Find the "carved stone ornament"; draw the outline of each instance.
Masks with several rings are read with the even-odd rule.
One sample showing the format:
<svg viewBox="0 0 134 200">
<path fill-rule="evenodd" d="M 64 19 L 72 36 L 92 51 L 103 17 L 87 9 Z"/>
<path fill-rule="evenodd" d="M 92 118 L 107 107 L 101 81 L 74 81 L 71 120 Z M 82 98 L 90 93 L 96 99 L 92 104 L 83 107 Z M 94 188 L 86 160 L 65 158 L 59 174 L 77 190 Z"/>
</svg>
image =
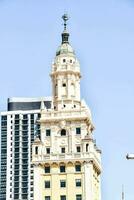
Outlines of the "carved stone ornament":
<svg viewBox="0 0 134 200">
<path fill-rule="evenodd" d="M 66 126 L 66 122 L 67 121 L 63 120 L 59 123 L 61 124 L 59 125 L 61 129 L 64 129 Z"/>
<path fill-rule="evenodd" d="M 62 139 L 61 144 L 65 144 L 65 142 L 67 141 L 63 140 Z"/>
<path fill-rule="evenodd" d="M 50 146 L 50 141 L 46 140 L 46 146 Z"/>
<path fill-rule="evenodd" d="M 80 143 L 80 139 L 78 138 L 76 138 L 76 143 L 79 144 Z"/>
</svg>

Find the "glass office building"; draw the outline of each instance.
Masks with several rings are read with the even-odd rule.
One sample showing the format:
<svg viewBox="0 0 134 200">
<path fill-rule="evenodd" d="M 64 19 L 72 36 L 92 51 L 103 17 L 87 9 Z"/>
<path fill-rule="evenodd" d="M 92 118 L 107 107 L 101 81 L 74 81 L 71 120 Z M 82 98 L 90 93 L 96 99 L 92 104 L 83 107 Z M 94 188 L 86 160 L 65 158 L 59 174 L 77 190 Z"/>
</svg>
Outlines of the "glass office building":
<svg viewBox="0 0 134 200">
<path fill-rule="evenodd" d="M 7 112 L 1 112 L 1 149 L 0 154 L 1 158 L 0 167 L 0 200 L 33 200 L 33 167 L 31 163 L 32 153 L 31 145 L 36 135 L 40 136 L 40 127 L 37 122 L 40 117 L 40 112 L 41 102 L 43 102 L 47 110 L 51 107 L 51 102 L 50 98 L 9 98 L 7 105 Z"/>
</svg>

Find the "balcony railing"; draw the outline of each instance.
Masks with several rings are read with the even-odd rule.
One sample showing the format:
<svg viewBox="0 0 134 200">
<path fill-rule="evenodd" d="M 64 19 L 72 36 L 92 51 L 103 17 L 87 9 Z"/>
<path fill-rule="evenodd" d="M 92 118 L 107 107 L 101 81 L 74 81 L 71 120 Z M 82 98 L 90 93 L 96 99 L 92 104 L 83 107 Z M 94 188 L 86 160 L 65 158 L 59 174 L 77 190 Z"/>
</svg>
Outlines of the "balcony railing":
<svg viewBox="0 0 134 200">
<path fill-rule="evenodd" d="M 82 152 L 80 153 L 74 153 L 58 154 L 52 154 L 54 153 L 48 154 L 50 155 L 44 154 L 40 155 L 40 154 L 33 155 L 33 157 L 32 161 L 36 163 L 37 162 L 41 162 L 41 163 L 49 161 L 64 161 L 62 160 L 66 161 L 65 160 L 67 161 L 72 160 L 76 161 L 74 160 L 81 159 L 81 160 L 84 159 L 82 160 L 87 159 L 91 160 L 93 159 L 97 160 L 98 163 L 102 162 L 101 161 L 99 154 L 98 156 L 97 153 L 93 152 Z"/>
</svg>

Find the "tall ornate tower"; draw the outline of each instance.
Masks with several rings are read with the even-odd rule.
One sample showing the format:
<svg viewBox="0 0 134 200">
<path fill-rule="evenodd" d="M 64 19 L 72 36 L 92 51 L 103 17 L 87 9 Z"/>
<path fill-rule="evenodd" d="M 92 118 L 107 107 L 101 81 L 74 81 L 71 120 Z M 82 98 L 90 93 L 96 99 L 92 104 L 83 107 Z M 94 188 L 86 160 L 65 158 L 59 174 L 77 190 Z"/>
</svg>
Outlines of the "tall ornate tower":
<svg viewBox="0 0 134 200">
<path fill-rule="evenodd" d="M 46 108 L 43 101 L 41 107 L 41 117 L 38 122 L 41 128 L 41 137 L 35 139 L 32 150 L 32 162 L 34 166 L 34 200 L 101 200 L 100 187 L 101 159 L 100 156 L 101 152 L 97 147 L 92 136 L 93 127 L 90 110 L 84 101 L 80 99 L 80 67 L 74 51 L 69 42 L 69 34 L 66 28 L 68 18 L 65 14 L 63 17 L 64 23 L 64 30 L 62 34 L 62 42 L 56 53 L 56 56 L 52 65 L 51 80 L 52 78 L 52 100 L 51 109 Z"/>
<path fill-rule="evenodd" d="M 65 109 L 67 110 L 75 108 L 80 108 L 80 76 L 81 78 L 80 72 L 80 68 L 79 63 L 76 57 L 73 49 L 69 43 L 69 34 L 66 29 L 66 23 L 67 19 L 68 19 L 66 15 L 63 16 L 64 22 L 64 30 L 62 34 L 62 42 L 56 53 L 56 56 L 54 62 L 52 66 L 52 71 L 51 75 L 52 81 L 52 86 L 53 94 L 52 92 L 53 99 L 54 109 L 58 111 L 58 110 Z"/>
</svg>

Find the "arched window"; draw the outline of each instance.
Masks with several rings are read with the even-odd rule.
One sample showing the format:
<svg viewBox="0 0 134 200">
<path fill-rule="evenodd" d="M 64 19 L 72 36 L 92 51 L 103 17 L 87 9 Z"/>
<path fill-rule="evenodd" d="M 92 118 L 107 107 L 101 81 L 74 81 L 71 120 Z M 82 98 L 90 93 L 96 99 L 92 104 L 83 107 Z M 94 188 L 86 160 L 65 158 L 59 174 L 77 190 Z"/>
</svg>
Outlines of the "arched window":
<svg viewBox="0 0 134 200">
<path fill-rule="evenodd" d="M 61 136 L 66 136 L 66 131 L 67 130 L 63 129 L 61 131 Z"/>
<path fill-rule="evenodd" d="M 38 147 L 36 145 L 35 150 L 35 154 L 38 154 Z"/>
<path fill-rule="evenodd" d="M 75 94 L 75 87 L 74 83 L 71 83 L 71 89 L 70 87 L 71 91 L 71 95 L 74 96 Z"/>
<path fill-rule="evenodd" d="M 89 144 L 86 144 L 86 152 L 88 152 L 88 150 Z"/>
<path fill-rule="evenodd" d="M 66 88 L 66 83 L 64 81 L 62 84 L 62 95 L 66 95 L 66 91 L 67 93 Z"/>
</svg>

